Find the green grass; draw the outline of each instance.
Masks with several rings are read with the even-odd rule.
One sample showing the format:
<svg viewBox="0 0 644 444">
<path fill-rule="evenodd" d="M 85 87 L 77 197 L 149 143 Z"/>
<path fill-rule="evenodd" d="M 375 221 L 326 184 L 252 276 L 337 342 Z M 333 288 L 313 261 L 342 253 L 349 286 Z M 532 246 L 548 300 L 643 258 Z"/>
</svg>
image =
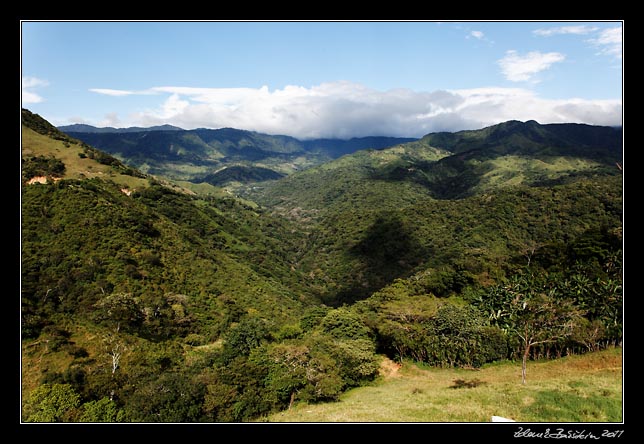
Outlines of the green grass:
<svg viewBox="0 0 644 444">
<path fill-rule="evenodd" d="M 174 180 L 173 183 L 177 184 L 181 188 L 189 190 L 196 194 L 200 196 L 211 196 L 219 198 L 230 197 L 230 193 L 220 187 L 217 187 L 207 183 L 195 183 L 187 181 L 178 180 Z"/>
<path fill-rule="evenodd" d="M 429 368 L 406 362 L 399 371 L 385 373 L 371 385 L 351 390 L 342 395 L 338 402 L 312 405 L 301 403 L 291 409 L 262 419 L 268 422 L 489 422 L 494 415 L 510 418 L 518 422 L 622 422 L 622 352 L 620 347 L 578 356 L 572 356 L 554 360 L 528 363 L 527 384 L 521 385 L 521 362 L 505 362 L 489 365 L 478 370 Z M 454 388 L 456 380 L 475 381 L 479 383 L 476 387 Z"/>
<path fill-rule="evenodd" d="M 135 177 L 116 172 L 111 166 L 101 164 L 94 160 L 88 157 L 81 158 L 79 154 L 83 152 L 82 146 L 70 144 L 66 146 L 63 141 L 53 139 L 47 136 L 38 133 L 23 125 L 22 130 L 22 151 L 23 157 L 36 156 L 42 155 L 47 157 L 52 156 L 62 161 L 65 165 L 66 169 L 64 179 L 100 178 L 108 179 L 124 187 L 124 189 L 133 190 L 143 188 L 148 186 L 148 179 Z"/>
<path fill-rule="evenodd" d="M 507 155 L 488 161 L 492 169 L 482 177 L 482 183 L 477 187 L 483 191 L 503 184 L 506 186 L 517 185 L 524 182 L 536 179 L 555 179 L 566 174 L 577 171 L 588 171 L 600 166 L 599 162 L 581 158 L 558 156 L 553 156 L 549 158 L 539 159 L 523 156 Z"/>
</svg>

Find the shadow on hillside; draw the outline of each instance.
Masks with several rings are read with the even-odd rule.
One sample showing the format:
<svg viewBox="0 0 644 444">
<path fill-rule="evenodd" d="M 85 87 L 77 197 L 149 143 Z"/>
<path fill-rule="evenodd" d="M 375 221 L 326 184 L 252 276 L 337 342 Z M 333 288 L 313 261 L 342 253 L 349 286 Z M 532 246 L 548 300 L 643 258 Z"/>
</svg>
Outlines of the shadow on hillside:
<svg viewBox="0 0 644 444">
<path fill-rule="evenodd" d="M 409 276 L 417 266 L 426 260 L 428 251 L 419 240 L 411 223 L 402 216 L 394 212 L 383 212 L 366 231 L 363 236 L 348 252 L 349 257 L 359 263 L 358 270 L 354 269 L 350 277 L 348 275 L 344 287 L 332 296 L 328 296 L 324 302 L 332 306 L 339 306 L 343 304 L 349 304 L 368 297 L 374 292 L 389 284 L 398 278 L 403 278 Z"/>
<path fill-rule="evenodd" d="M 434 199 L 459 199 L 471 196 L 486 174 L 495 169 L 494 160 L 508 156 L 542 160 L 546 164 L 559 157 L 581 159 L 595 162 L 615 170 L 615 162 L 622 162 L 622 138 L 621 131 L 606 127 L 594 127 L 572 124 L 543 126 L 534 121 L 523 123 L 514 121 L 479 131 L 467 132 L 469 136 L 464 138 L 462 134 L 437 134 L 430 143 L 453 152 L 454 154 L 434 162 L 420 161 L 416 159 L 402 159 L 397 165 L 387 165 L 373 172 L 372 178 L 377 180 L 414 182 L 426 187 Z M 529 176 L 535 173 L 529 169 L 523 171 L 518 164 L 517 172 Z M 578 173 L 573 167 L 571 174 Z M 472 133 L 478 133 L 477 137 L 472 137 Z"/>
<path fill-rule="evenodd" d="M 483 176 L 490 168 L 484 165 L 470 163 L 469 154 L 465 154 L 450 156 L 435 162 L 416 162 L 384 167 L 373 172 L 372 179 L 388 181 L 409 182 L 416 183 L 428 189 L 432 197 L 436 199 L 458 199 L 466 197 L 472 194 L 472 190 L 480 183 Z"/>
</svg>

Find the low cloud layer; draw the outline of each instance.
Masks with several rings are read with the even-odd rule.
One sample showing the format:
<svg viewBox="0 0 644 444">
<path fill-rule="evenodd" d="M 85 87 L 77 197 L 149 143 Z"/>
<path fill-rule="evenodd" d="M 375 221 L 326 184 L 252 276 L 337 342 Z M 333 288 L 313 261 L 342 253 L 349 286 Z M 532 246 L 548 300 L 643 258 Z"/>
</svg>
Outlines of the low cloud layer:
<svg viewBox="0 0 644 444">
<path fill-rule="evenodd" d="M 231 127 L 273 134 L 284 134 L 302 139 L 323 137 L 346 138 L 376 135 L 419 137 L 431 132 L 475 129 L 509 120 L 535 120 L 541 123 L 557 123 L 570 122 L 600 125 L 621 125 L 622 107 L 620 100 L 542 99 L 530 90 L 519 88 L 485 88 L 420 92 L 404 89 L 378 91 L 356 83 L 342 81 L 321 84 L 313 87 L 291 86 L 271 91 L 266 86 L 259 88 L 224 88 L 156 87 L 143 91 L 129 91 L 95 88 L 92 92 L 119 97 L 136 94 L 160 95 L 160 105 L 156 108 L 126 116 L 110 115 L 110 121 L 126 121 L 133 125 L 148 126 L 169 123 L 186 129 Z"/>
</svg>

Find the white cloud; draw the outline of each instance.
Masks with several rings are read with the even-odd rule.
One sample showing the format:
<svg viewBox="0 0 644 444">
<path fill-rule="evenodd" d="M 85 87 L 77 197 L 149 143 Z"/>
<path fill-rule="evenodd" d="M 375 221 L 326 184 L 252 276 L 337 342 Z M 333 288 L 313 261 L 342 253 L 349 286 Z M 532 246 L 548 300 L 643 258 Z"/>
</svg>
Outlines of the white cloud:
<svg viewBox="0 0 644 444">
<path fill-rule="evenodd" d="M 622 27 L 615 27 L 602 30 L 597 37 L 589 40 L 590 43 L 600 48 L 600 54 L 610 55 L 618 59 L 622 58 Z"/>
<path fill-rule="evenodd" d="M 599 28 L 586 25 L 574 25 L 572 26 L 568 26 L 538 29 L 533 31 L 534 34 L 540 36 L 549 36 L 567 34 L 583 35 L 591 33 L 598 30 Z"/>
<path fill-rule="evenodd" d="M 91 122 L 84 118 L 80 116 L 73 116 L 68 118 L 60 125 L 77 124 L 91 124 Z"/>
<path fill-rule="evenodd" d="M 43 86 L 48 86 L 48 81 L 34 77 L 24 76 L 21 78 L 22 88 L 31 88 Z"/>
<path fill-rule="evenodd" d="M 529 90 L 521 88 L 485 88 L 423 92 L 401 89 L 378 91 L 356 83 L 340 81 L 325 83 L 308 88 L 300 86 L 289 86 L 271 91 L 266 86 L 259 88 L 195 88 L 175 86 L 154 87 L 140 93 L 145 94 L 154 93 L 167 95 L 156 108 L 135 113 L 128 118 L 127 126 L 149 126 L 169 123 L 186 129 L 231 127 L 271 134 L 285 134 L 302 139 L 323 137 L 344 138 L 378 135 L 420 137 L 430 132 L 480 128 L 509 120 L 536 120 L 541 123 L 555 123 L 570 122 L 620 126 L 622 117 L 621 100 L 542 99 Z M 115 115 L 107 115 L 114 122 L 120 122 Z"/>
<path fill-rule="evenodd" d="M 490 40 L 485 34 L 484 32 L 477 30 L 472 30 L 464 37 L 467 39 L 475 39 L 482 42 L 485 42 L 490 45 L 494 44 L 494 41 Z"/>
<path fill-rule="evenodd" d="M 44 87 L 49 85 L 48 81 L 34 77 L 24 76 L 21 79 L 22 101 L 23 104 L 41 103 L 44 99 L 32 90 L 40 87 Z"/>
<path fill-rule="evenodd" d="M 476 31 L 471 31 L 469 35 L 470 36 L 480 40 L 484 38 L 484 33 L 480 31 L 478 31 L 474 30 Z"/>
<path fill-rule="evenodd" d="M 144 90 L 140 91 L 124 90 L 119 89 L 99 88 L 90 88 L 89 91 L 100 94 L 105 95 L 117 97 L 127 96 L 134 95 L 151 95 L 157 93 L 152 89 Z"/>
<path fill-rule="evenodd" d="M 190 106 L 190 102 L 185 100 L 181 100 L 179 94 L 174 93 L 162 104 L 162 111 L 160 114 L 160 118 L 171 118 L 177 115 L 180 115 L 186 111 L 186 109 Z"/>
<path fill-rule="evenodd" d="M 118 97 L 132 95 L 137 93 L 133 91 L 123 90 L 113 89 L 95 88 L 91 88 L 93 89 L 89 89 L 89 91 L 104 95 L 114 96 Z"/>
<path fill-rule="evenodd" d="M 521 81 L 528 81 L 536 74 L 549 68 L 552 64 L 563 61 L 566 57 L 562 54 L 557 52 L 542 53 L 538 51 L 532 51 L 523 56 L 519 55 L 516 50 L 508 50 L 503 58 L 497 61 L 503 73 L 508 80 L 516 82 Z"/>
<path fill-rule="evenodd" d="M 121 124 L 121 122 L 116 112 L 113 112 L 106 114 L 103 121 L 98 125 L 101 127 L 114 127 L 118 128 Z"/>
<path fill-rule="evenodd" d="M 464 119 L 468 121 L 480 122 L 482 127 L 509 120 L 535 120 L 542 124 L 549 123 L 583 123 L 595 125 L 621 125 L 622 115 L 622 105 L 621 100 L 587 100 L 575 98 L 569 99 L 544 99 L 539 97 L 532 91 L 519 88 L 480 88 L 476 89 L 460 90 L 453 91 L 464 98 L 463 104 L 455 111 Z"/>
<path fill-rule="evenodd" d="M 585 41 L 599 48 L 598 55 L 607 55 L 612 56 L 618 59 L 622 58 L 622 26 L 603 29 L 597 27 L 586 25 L 569 26 L 549 28 L 545 28 L 534 30 L 533 34 L 546 37 L 557 35 L 567 34 L 584 35 L 592 34 L 595 36 Z"/>
<path fill-rule="evenodd" d="M 43 101 L 44 100 L 42 97 L 35 93 L 26 90 L 22 90 L 22 103 L 25 104 L 39 103 Z"/>
</svg>

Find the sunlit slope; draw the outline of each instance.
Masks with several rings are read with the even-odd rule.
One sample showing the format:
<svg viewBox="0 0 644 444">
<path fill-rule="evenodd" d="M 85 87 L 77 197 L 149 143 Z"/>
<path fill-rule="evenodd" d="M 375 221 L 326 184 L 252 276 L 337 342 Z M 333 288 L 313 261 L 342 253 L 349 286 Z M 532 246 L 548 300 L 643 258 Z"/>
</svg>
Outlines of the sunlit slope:
<svg viewBox="0 0 644 444">
<path fill-rule="evenodd" d="M 529 382 L 525 385 L 521 384 L 520 363 L 505 362 L 486 366 L 476 371 L 464 369 L 442 369 L 423 367 L 407 362 L 400 368 L 391 362 L 382 367 L 383 376 L 371 385 L 354 389 L 342 395 L 338 402 L 311 405 L 305 403 L 262 419 L 271 422 L 416 422 L 420 423 L 467 422 L 490 422 L 493 415 L 512 419 L 518 422 L 543 422 L 552 423 L 575 422 L 619 422 L 623 420 L 622 388 L 622 350 L 618 348 L 550 361 L 532 362 L 529 366 Z"/>
<path fill-rule="evenodd" d="M 317 287 L 323 300 L 335 304 L 361 299 L 397 278 L 406 278 L 421 273 L 446 273 L 464 282 L 473 280 L 482 283 L 499 278 L 521 260 L 522 252 L 530 245 L 543 245 L 577 237 L 587 230 L 611 229 L 621 224 L 622 192 L 620 131 L 615 128 L 563 125 L 553 132 L 549 125 L 539 125 L 535 122 L 510 122 L 483 130 L 453 134 L 429 135 L 421 140 L 378 151 L 365 150 L 255 188 L 247 197 L 300 224 L 302 230 L 311 233 L 301 264 Z M 571 131 L 566 138 L 560 133 L 567 128 Z"/>
</svg>

